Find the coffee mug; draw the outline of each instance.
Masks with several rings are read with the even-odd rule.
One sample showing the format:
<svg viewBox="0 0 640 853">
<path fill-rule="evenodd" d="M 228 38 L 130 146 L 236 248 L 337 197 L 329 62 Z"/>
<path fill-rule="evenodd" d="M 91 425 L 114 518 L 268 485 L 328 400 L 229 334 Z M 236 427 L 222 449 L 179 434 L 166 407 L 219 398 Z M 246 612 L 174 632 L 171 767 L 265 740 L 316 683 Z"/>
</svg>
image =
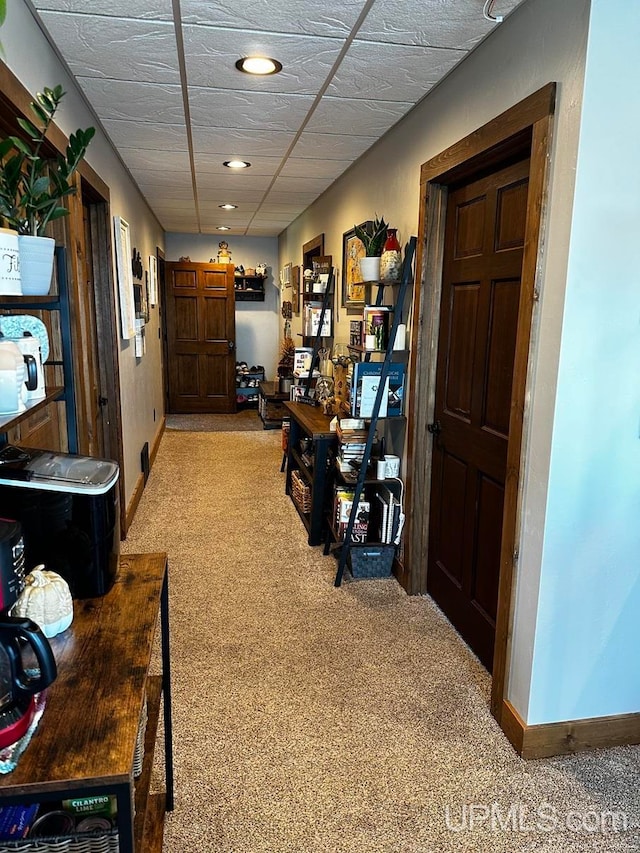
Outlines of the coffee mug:
<svg viewBox="0 0 640 853">
<path fill-rule="evenodd" d="M 400 457 L 395 455 L 387 454 L 385 457 L 385 476 L 388 478 L 398 477 L 400 470 Z"/>
</svg>

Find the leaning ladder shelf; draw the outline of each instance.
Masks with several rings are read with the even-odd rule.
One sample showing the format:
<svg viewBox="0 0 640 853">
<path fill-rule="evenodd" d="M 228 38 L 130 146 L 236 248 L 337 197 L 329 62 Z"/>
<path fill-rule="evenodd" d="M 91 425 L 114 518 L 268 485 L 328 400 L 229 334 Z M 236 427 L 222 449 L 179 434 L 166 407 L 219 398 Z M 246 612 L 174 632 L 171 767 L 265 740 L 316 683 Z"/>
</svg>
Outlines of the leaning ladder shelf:
<svg viewBox="0 0 640 853">
<path fill-rule="evenodd" d="M 337 588 L 341 585 L 344 572 L 352 545 L 351 538 L 354 525 L 358 511 L 358 506 L 364 487 L 368 464 L 371 456 L 374 439 L 376 432 L 380 408 L 391 361 L 397 330 L 400 320 L 400 310 L 395 310 L 384 359 L 382 363 L 379 384 L 372 410 L 364 452 L 355 486 L 350 515 L 339 552 L 338 566 L 334 583 Z M 400 285 L 396 300 L 396 308 L 403 306 L 406 293 L 412 278 L 413 259 L 417 240 L 413 235 L 406 247 Z M 383 287 L 379 287 L 378 295 L 376 304 L 381 304 L 383 293 Z"/>
</svg>

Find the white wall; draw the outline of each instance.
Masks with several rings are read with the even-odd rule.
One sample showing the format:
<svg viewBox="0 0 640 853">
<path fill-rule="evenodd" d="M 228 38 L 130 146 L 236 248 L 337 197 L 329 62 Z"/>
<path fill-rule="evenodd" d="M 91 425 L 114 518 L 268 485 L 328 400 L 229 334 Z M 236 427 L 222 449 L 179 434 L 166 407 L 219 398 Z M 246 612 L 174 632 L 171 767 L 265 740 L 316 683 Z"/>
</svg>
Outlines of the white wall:
<svg viewBox="0 0 640 853">
<path fill-rule="evenodd" d="M 540 283 L 542 298 L 535 312 L 531 359 L 531 380 L 526 418 L 520 557 L 516 581 L 515 618 L 507 696 L 526 721 L 528 710 L 547 497 L 547 486 L 560 344 L 579 131 L 590 0 L 527 0 L 421 103 L 280 236 L 280 263 L 299 263 L 302 244 L 321 232 L 325 234 L 325 252 L 333 255 L 334 264 L 341 265 L 342 234 L 356 223 L 380 214 L 398 229 L 402 244 L 418 230 L 420 165 L 551 81 L 558 82 L 556 117 L 552 147 L 551 188 Z M 344 312 L 335 339 L 345 341 L 349 333 Z"/>
<path fill-rule="evenodd" d="M 120 475 L 124 477 L 126 501 L 130 499 L 141 469 L 140 451 L 147 440 L 151 445 L 164 410 L 158 334 L 158 308 L 151 309 L 151 319 L 147 332 L 147 353 L 142 360 L 135 360 L 133 342 L 121 341 L 119 351 L 124 451 L 124 469 Z M 11 0 L 7 5 L 7 17 L 0 33 L 7 65 L 27 89 L 34 94 L 45 87 L 61 83 L 67 93 L 55 121 L 67 135 L 79 128 L 95 125 L 95 118 L 46 40 L 23 0 Z M 140 250 L 144 265 L 148 270 L 148 255 L 155 254 L 156 246 L 164 245 L 164 233 L 103 134 L 99 129 L 89 148 L 86 159 L 110 188 L 112 214 L 124 217 L 130 223 L 131 245 Z"/>
<path fill-rule="evenodd" d="M 236 361 L 247 361 L 248 366 L 264 366 L 267 379 L 275 379 L 279 354 L 279 324 L 278 320 L 280 307 L 279 273 L 277 253 L 277 238 L 231 236 L 222 234 L 216 235 L 205 235 L 174 233 L 166 233 L 166 261 L 177 261 L 182 256 L 187 256 L 194 262 L 208 262 L 217 257 L 219 242 L 224 238 L 228 244 L 233 265 L 254 268 L 260 263 L 265 263 L 269 274 L 265 282 L 265 302 L 237 301 L 236 306 Z"/>
<path fill-rule="evenodd" d="M 573 217 L 552 446 L 547 519 L 542 564 L 532 683 L 528 722 L 533 723 L 640 712 L 640 512 L 640 164 L 637 141 L 640 130 L 640 114 L 637 107 L 639 68 L 637 52 L 640 41 L 640 6 L 625 0 L 593 0 L 591 17 Z"/>
</svg>

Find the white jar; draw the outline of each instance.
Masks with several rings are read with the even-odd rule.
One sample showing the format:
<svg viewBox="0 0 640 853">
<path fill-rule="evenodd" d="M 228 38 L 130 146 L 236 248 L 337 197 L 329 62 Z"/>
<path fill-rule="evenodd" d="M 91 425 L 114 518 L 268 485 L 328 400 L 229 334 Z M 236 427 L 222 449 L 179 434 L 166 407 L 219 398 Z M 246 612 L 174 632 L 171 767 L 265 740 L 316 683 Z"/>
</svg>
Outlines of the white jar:
<svg viewBox="0 0 640 853">
<path fill-rule="evenodd" d="M 5 228 L 0 228 L 0 295 L 22 295 L 20 269 L 20 263 L 18 235 L 16 231 Z"/>
</svg>

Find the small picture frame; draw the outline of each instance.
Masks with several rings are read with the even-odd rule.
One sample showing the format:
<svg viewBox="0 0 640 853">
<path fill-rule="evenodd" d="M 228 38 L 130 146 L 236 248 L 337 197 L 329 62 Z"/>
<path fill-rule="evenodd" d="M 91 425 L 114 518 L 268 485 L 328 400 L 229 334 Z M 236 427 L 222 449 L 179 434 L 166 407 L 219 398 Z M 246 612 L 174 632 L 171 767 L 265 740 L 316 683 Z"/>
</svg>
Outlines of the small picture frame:
<svg viewBox="0 0 640 853">
<path fill-rule="evenodd" d="M 155 255 L 149 255 L 149 268 L 148 279 L 149 289 L 149 304 L 154 307 L 157 303 L 158 298 L 157 277 L 157 259 Z"/>
<path fill-rule="evenodd" d="M 365 256 L 365 250 L 362 241 L 356 236 L 355 227 L 343 234 L 342 295 L 342 308 L 360 308 L 365 305 L 366 297 L 366 287 L 361 276 L 359 262 L 360 258 Z M 368 224 L 364 222 L 360 227 L 364 227 Z"/>
<path fill-rule="evenodd" d="M 118 290 L 122 339 L 131 340 L 136 335 L 135 320 L 135 305 L 132 268 L 130 260 L 132 255 L 128 222 L 119 216 L 114 216 L 114 224 Z"/>
<path fill-rule="evenodd" d="M 297 265 L 292 267 L 291 276 L 291 292 L 292 312 L 299 315 L 300 309 L 300 266 Z"/>
</svg>

